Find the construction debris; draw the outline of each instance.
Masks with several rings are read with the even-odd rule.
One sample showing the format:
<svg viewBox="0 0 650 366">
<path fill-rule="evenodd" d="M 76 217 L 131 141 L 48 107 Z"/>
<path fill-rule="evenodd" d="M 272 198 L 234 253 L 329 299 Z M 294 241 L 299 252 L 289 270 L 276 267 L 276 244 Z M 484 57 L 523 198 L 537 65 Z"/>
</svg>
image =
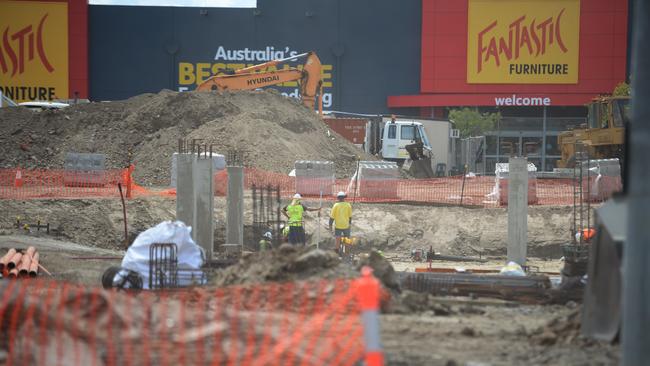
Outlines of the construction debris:
<svg viewBox="0 0 650 366">
<path fill-rule="evenodd" d="M 16 222 L 14 223 L 14 227 L 18 229 L 22 229 L 26 231 L 30 231 L 31 228 L 35 228 L 39 233 L 41 229 L 44 229 L 47 234 L 50 234 L 50 222 L 43 224 L 42 225 L 41 220 L 39 220 L 38 219 L 36 223 L 27 223 L 23 221 L 22 222 L 20 217 L 16 217 Z"/>
<path fill-rule="evenodd" d="M 570 344 L 575 342 L 579 342 L 583 344 L 594 343 L 586 338 L 582 338 L 580 333 L 581 317 L 581 308 L 577 308 L 568 315 L 554 318 L 544 326 L 539 328 L 532 332 L 531 337 L 532 341 L 538 344 L 546 346 L 557 344 Z"/>
<path fill-rule="evenodd" d="M 459 274 L 398 272 L 402 288 L 414 291 L 428 293 L 436 295 L 469 296 L 479 296 L 494 297 L 509 300 L 515 300 L 527 303 L 541 303 L 548 302 L 549 298 L 547 291 L 552 287 L 547 276 L 535 276 L 517 277 L 498 275 L 480 275 L 460 273 Z"/>
</svg>

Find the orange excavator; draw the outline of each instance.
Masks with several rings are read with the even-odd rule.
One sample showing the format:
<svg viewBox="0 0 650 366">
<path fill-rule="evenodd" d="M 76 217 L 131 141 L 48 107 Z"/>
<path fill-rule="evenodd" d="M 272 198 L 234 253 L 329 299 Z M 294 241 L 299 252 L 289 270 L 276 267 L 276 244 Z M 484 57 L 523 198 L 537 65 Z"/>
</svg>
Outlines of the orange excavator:
<svg viewBox="0 0 650 366">
<path fill-rule="evenodd" d="M 291 81 L 298 81 L 301 99 L 304 105 L 313 110 L 318 96 L 318 113 L 322 115 L 322 92 L 321 63 L 317 55 L 313 51 L 302 54 L 283 59 L 276 60 L 236 70 L 226 70 L 225 74 L 213 75 L 197 86 L 196 91 L 227 90 L 252 90 Z M 302 69 L 291 67 L 273 71 L 264 71 L 269 67 L 298 59 L 305 59 Z"/>
</svg>

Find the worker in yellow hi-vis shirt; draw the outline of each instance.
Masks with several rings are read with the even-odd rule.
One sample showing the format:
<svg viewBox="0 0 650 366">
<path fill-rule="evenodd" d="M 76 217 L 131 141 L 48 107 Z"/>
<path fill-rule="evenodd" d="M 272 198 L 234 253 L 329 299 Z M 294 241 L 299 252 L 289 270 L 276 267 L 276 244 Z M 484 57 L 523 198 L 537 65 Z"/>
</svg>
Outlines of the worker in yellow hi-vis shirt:
<svg viewBox="0 0 650 366">
<path fill-rule="evenodd" d="M 352 207 L 350 203 L 345 201 L 346 196 L 345 192 L 340 191 L 337 195 L 337 201 L 333 206 L 330 214 L 329 229 L 332 230 L 332 225 L 334 222 L 334 234 L 336 238 L 336 247 L 340 252 L 340 247 L 341 237 L 349 238 L 351 233 L 350 228 L 352 217 Z"/>
</svg>

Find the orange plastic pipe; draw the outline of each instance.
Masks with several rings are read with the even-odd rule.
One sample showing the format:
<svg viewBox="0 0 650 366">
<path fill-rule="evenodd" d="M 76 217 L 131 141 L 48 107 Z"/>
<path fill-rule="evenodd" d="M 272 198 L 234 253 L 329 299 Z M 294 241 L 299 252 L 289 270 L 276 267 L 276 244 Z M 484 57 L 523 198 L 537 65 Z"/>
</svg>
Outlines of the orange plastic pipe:
<svg viewBox="0 0 650 366">
<path fill-rule="evenodd" d="M 30 246 L 25 252 L 25 255 L 29 256 L 31 260 L 31 258 L 34 254 L 36 251 L 35 247 Z"/>
<path fill-rule="evenodd" d="M 29 269 L 29 276 L 32 277 L 36 277 L 38 272 L 39 262 L 39 254 L 37 251 L 32 258 Z"/>
<path fill-rule="evenodd" d="M 1 258 L 0 259 L 0 271 L 3 271 L 8 264 L 12 257 L 16 254 L 16 250 L 13 248 L 12 248 Z"/>
<path fill-rule="evenodd" d="M 20 263 L 17 268 L 18 268 L 18 273 L 22 278 L 22 276 L 26 276 L 28 275 L 31 262 L 31 257 L 28 252 L 26 254 L 22 256 L 22 259 Z"/>
<path fill-rule="evenodd" d="M 7 266 L 8 269 L 14 269 L 20 262 L 22 258 L 23 254 L 19 252 L 16 252 L 10 260 Z"/>
</svg>

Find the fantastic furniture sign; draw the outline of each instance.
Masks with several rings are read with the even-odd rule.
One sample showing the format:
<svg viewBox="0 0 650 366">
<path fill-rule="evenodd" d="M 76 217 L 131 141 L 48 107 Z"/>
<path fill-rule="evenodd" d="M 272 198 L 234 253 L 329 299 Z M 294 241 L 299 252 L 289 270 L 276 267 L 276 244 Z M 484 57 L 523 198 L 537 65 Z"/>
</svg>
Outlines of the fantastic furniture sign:
<svg viewBox="0 0 650 366">
<path fill-rule="evenodd" d="M 69 94 L 68 53 L 68 4 L 59 2 L 32 2 L 4 1 L 0 15 L 0 90 L 6 96 L 18 102 L 30 100 L 51 100 L 59 98 L 67 98 Z"/>
<path fill-rule="evenodd" d="M 469 0 L 468 18 L 467 59 L 467 83 L 480 84 L 573 84 L 578 83 L 580 0 L 527 0 Z"/>
</svg>

